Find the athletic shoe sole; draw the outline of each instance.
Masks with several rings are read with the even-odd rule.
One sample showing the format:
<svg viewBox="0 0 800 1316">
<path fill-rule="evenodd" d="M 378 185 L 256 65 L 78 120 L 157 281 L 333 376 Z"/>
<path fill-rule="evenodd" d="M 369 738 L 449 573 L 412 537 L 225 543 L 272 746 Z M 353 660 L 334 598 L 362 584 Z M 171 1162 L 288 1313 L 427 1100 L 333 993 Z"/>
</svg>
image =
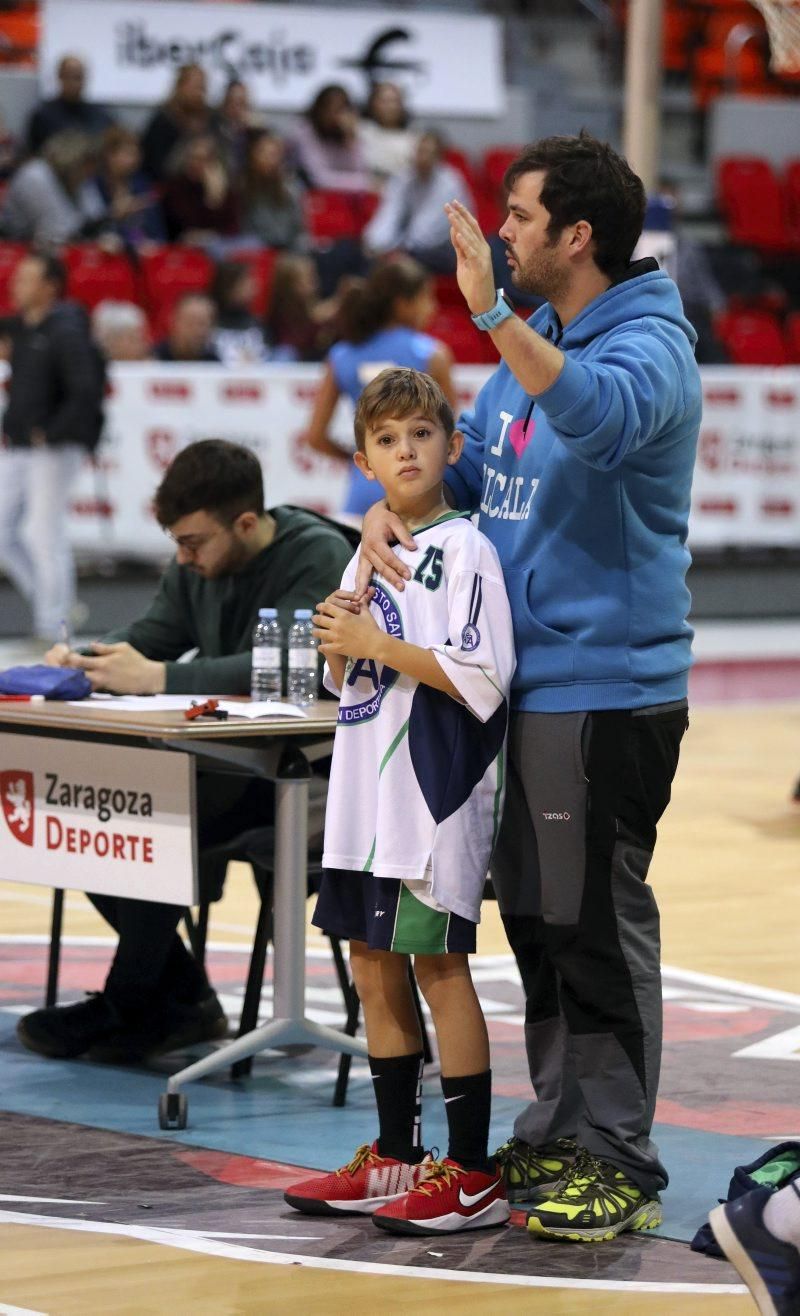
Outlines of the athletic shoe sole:
<svg viewBox="0 0 800 1316">
<path fill-rule="evenodd" d="M 596 1228 L 555 1228 L 544 1225 L 536 1216 L 529 1216 L 527 1223 L 528 1232 L 536 1237 L 558 1241 L 583 1242 L 598 1242 L 611 1241 L 620 1234 L 627 1231 L 644 1232 L 658 1227 L 662 1222 L 663 1217 L 660 1205 L 654 1202 L 648 1202 L 634 1214 L 615 1225 L 609 1225 Z"/>
<path fill-rule="evenodd" d="M 406 1193 L 394 1194 L 390 1196 L 351 1200 L 345 1200 L 339 1203 L 334 1200 L 329 1200 L 299 1197 L 289 1192 L 284 1192 L 284 1201 L 290 1206 L 303 1214 L 319 1216 L 371 1215 L 380 1208 L 395 1201 Z"/>
<path fill-rule="evenodd" d="M 410 1235 L 438 1235 L 442 1234 L 501 1227 L 507 1223 L 510 1217 L 510 1210 L 506 1200 L 496 1200 L 482 1211 L 470 1216 L 464 1216 L 457 1212 L 449 1213 L 441 1217 L 417 1222 L 389 1216 L 385 1217 L 374 1216 L 373 1224 L 387 1232 Z"/>
<path fill-rule="evenodd" d="M 778 1310 L 775 1306 L 766 1284 L 749 1254 L 743 1246 L 728 1220 L 724 1206 L 720 1205 L 710 1212 L 709 1220 L 714 1236 L 728 1259 L 734 1266 L 750 1290 L 762 1316 L 778 1316 Z"/>
<path fill-rule="evenodd" d="M 68 1059 L 76 1059 L 85 1054 L 88 1046 L 77 1050 L 68 1048 L 54 1040 L 52 1043 L 44 1039 L 39 1039 L 27 1032 L 24 1019 L 18 1022 L 16 1030 L 19 1041 L 30 1051 L 47 1058 Z"/>
</svg>

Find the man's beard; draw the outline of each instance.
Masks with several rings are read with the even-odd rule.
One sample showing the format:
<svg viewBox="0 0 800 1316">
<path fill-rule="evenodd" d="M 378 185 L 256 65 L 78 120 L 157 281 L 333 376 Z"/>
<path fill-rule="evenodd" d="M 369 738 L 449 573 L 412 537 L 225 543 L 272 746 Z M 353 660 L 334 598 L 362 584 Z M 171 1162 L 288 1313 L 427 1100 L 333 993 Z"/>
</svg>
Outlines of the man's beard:
<svg viewBox="0 0 800 1316">
<path fill-rule="evenodd" d="M 195 567 L 191 567 L 196 573 L 206 579 L 217 579 L 237 573 L 249 561 L 245 546 L 234 540 L 229 546 L 225 553 L 214 565 L 212 570 L 202 570 Z"/>
<path fill-rule="evenodd" d="M 558 266 L 554 258 L 554 245 L 541 249 L 533 255 L 525 266 L 518 264 L 511 270 L 511 279 L 514 286 L 525 294 L 540 297 L 550 302 L 556 298 L 566 285 L 568 277 L 567 272 Z M 515 260 L 516 256 L 512 249 L 508 248 Z"/>
</svg>

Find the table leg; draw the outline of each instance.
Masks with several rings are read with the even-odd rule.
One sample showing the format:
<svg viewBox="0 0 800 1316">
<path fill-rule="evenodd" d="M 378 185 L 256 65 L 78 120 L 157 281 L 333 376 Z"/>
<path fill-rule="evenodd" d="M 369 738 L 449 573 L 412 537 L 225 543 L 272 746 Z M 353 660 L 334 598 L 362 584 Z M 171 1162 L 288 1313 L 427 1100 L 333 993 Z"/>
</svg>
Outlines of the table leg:
<svg viewBox="0 0 800 1316">
<path fill-rule="evenodd" d="M 45 1004 L 46 1008 L 56 1004 L 59 969 L 63 915 L 64 890 L 56 887 L 53 892 L 50 939 Z"/>
<path fill-rule="evenodd" d="M 276 782 L 275 874 L 274 887 L 274 1008 L 272 1021 L 208 1055 L 169 1078 L 167 1085 L 168 1094 L 177 1092 L 183 1084 L 204 1076 L 263 1050 L 295 1045 L 311 1045 L 359 1056 L 367 1055 L 366 1043 L 329 1026 L 315 1023 L 305 1017 L 305 909 L 307 889 L 307 827 L 309 779 L 305 776 L 280 778 Z"/>
</svg>

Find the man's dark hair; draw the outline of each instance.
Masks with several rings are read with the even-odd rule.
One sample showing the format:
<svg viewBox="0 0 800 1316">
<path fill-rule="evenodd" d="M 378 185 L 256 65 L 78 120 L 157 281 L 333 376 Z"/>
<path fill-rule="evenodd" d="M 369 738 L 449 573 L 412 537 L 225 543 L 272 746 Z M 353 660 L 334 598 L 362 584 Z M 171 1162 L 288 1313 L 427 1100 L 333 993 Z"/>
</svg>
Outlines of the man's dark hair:
<svg viewBox="0 0 800 1316">
<path fill-rule="evenodd" d="M 602 272 L 612 278 L 622 273 L 629 263 L 643 226 L 646 202 L 644 186 L 627 162 L 609 146 L 583 129 L 579 136 L 555 136 L 539 140 L 526 147 L 507 169 L 504 179 L 506 189 L 511 190 L 522 175 L 540 171 L 546 174 L 539 199 L 551 216 L 547 235 L 555 239 L 565 227 L 583 220 L 592 225 L 595 263 Z"/>
<path fill-rule="evenodd" d="M 28 252 L 25 258 L 34 260 L 39 263 L 42 275 L 45 281 L 53 285 L 59 299 L 63 297 L 67 284 L 67 277 L 65 265 L 58 257 L 49 252 L 33 249 Z"/>
<path fill-rule="evenodd" d="M 221 439 L 209 439 L 196 442 L 183 449 L 172 462 L 158 488 L 153 501 L 154 511 L 160 526 L 168 528 L 184 517 L 198 511 L 206 511 L 224 525 L 231 525 L 243 512 L 252 511 L 261 516 L 264 512 L 264 495 L 261 465 L 256 455 L 246 447 Z"/>
</svg>

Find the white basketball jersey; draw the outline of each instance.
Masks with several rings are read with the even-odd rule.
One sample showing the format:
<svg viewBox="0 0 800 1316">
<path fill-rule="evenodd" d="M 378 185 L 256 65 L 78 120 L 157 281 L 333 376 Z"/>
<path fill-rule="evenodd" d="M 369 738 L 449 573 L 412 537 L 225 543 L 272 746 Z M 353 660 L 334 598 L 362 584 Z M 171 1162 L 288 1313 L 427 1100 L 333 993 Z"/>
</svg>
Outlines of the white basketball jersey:
<svg viewBox="0 0 800 1316">
<path fill-rule="evenodd" d="M 339 692 L 326 665 L 325 685 L 341 696 L 327 806 L 323 866 L 371 873 L 386 878 L 421 879 L 429 873 L 432 897 L 443 908 L 478 923 L 483 887 L 502 810 L 509 687 L 515 664 L 510 611 L 496 550 L 463 513 L 453 512 L 413 534 L 417 550 L 394 549 L 413 574 L 402 592 L 388 585 L 382 577 L 373 577 L 372 614 L 390 635 L 431 650 L 464 703 L 369 659 L 348 659 L 343 691 Z M 354 588 L 358 554 L 343 573 L 342 589 Z"/>
</svg>

